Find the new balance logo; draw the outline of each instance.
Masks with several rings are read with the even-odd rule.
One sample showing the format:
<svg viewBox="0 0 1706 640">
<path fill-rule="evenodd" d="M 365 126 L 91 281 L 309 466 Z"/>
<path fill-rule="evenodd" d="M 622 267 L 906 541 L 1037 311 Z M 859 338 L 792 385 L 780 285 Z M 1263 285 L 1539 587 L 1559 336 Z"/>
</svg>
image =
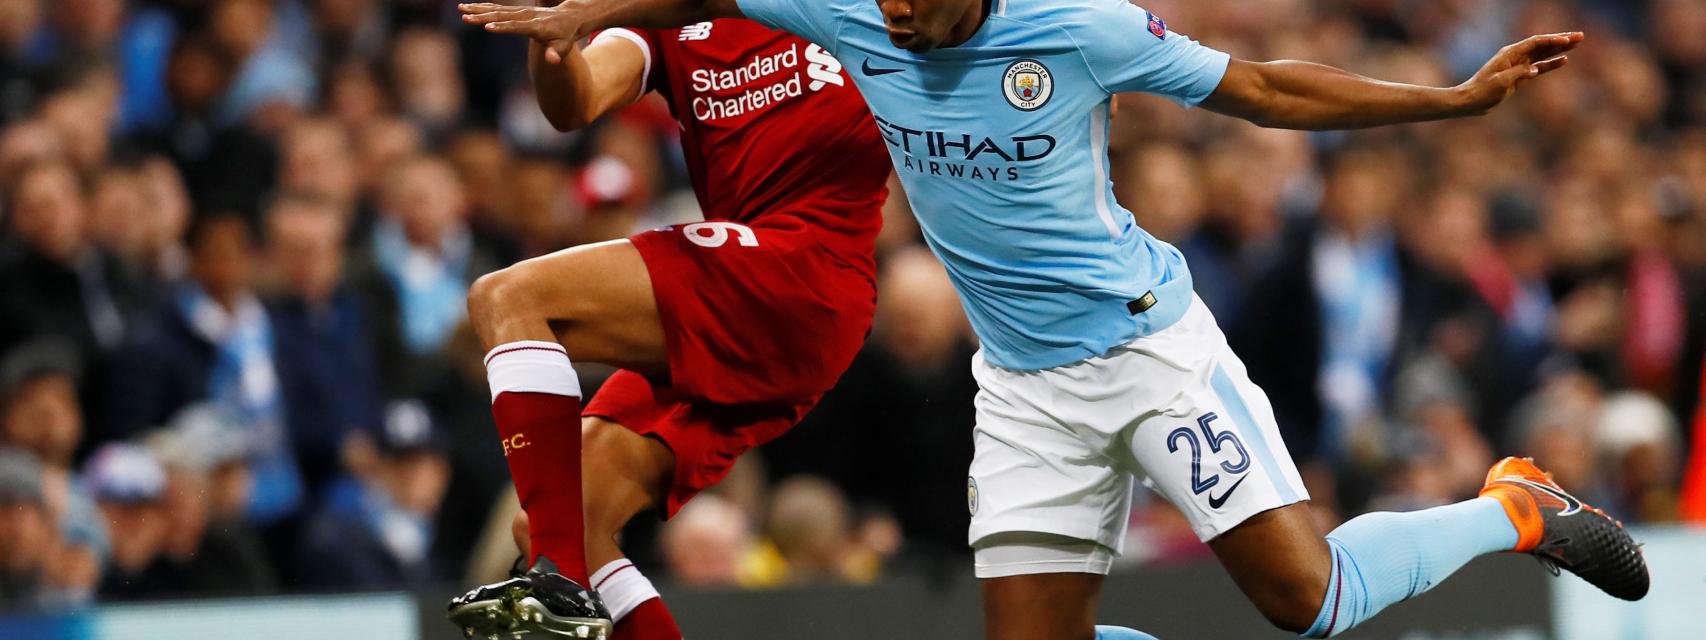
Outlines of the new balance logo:
<svg viewBox="0 0 1706 640">
<path fill-rule="evenodd" d="M 809 64 L 806 72 L 811 81 L 808 87 L 813 91 L 818 91 L 828 84 L 839 86 L 845 86 L 845 80 L 841 74 L 843 67 L 839 61 L 822 48 L 815 44 L 810 44 L 805 51 L 805 57 Z"/>
<path fill-rule="evenodd" d="M 711 34 L 713 22 L 700 22 L 682 27 L 679 32 L 678 41 L 700 41 L 708 39 Z"/>
</svg>

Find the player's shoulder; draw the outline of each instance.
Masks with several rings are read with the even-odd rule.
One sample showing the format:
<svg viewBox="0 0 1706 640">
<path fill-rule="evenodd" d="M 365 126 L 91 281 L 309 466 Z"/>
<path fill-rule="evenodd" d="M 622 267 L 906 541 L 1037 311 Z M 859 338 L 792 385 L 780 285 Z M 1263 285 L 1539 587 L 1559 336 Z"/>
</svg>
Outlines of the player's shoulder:
<svg viewBox="0 0 1706 640">
<path fill-rule="evenodd" d="M 802 37 L 787 31 L 775 29 L 753 20 L 742 18 L 727 18 L 714 21 L 718 28 L 723 29 L 722 42 L 735 46 L 762 45 L 779 41 L 790 40 L 805 41 Z"/>
<path fill-rule="evenodd" d="M 876 3 L 871 0 L 737 0 L 740 10 L 750 16 L 754 10 L 768 13 L 779 8 L 786 8 L 822 18 L 826 17 L 833 18 L 841 16 L 860 8 L 875 9 Z"/>
<path fill-rule="evenodd" d="M 724 18 L 667 29 L 646 30 L 638 29 L 633 31 L 643 34 L 646 47 L 656 49 L 660 66 L 671 74 L 684 69 L 730 68 L 744 64 L 759 53 L 794 43 L 807 43 L 804 39 L 789 32 L 772 29 L 756 21 L 742 18 Z"/>
<path fill-rule="evenodd" d="M 1076 39 L 1102 37 L 1095 35 L 1111 30 L 1120 30 L 1126 27 L 1133 16 L 1151 15 L 1143 8 L 1126 0 L 996 0 L 1005 6 L 1001 14 L 1013 19 L 1063 30 Z"/>
<path fill-rule="evenodd" d="M 771 28 L 754 20 L 743 18 L 720 18 L 714 20 L 687 25 L 679 28 L 658 30 L 659 37 L 668 41 L 692 47 L 727 48 L 741 49 L 756 44 L 761 45 L 781 39 L 796 38 L 793 34 Z"/>
</svg>

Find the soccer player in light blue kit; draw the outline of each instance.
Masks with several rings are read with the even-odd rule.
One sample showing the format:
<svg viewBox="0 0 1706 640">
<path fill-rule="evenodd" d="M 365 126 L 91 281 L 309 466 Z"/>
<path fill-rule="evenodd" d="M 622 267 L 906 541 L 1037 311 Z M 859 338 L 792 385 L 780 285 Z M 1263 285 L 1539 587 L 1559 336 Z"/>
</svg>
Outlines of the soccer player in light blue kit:
<svg viewBox="0 0 1706 640">
<path fill-rule="evenodd" d="M 1492 470 L 1481 498 L 1420 512 L 1364 514 L 1323 537 L 1312 526 L 1301 480 L 1283 443 L 1266 396 L 1250 380 L 1202 302 L 1193 295 L 1190 271 L 1179 251 L 1147 234 L 1114 199 L 1108 172 L 1110 97 L 1119 92 L 1145 92 L 1269 126 L 1300 129 L 1353 128 L 1479 115 L 1503 102 L 1520 84 L 1563 66 L 1581 33 L 1536 36 L 1503 50 L 1463 86 L 1442 89 L 1380 82 L 1308 62 L 1241 62 L 1168 30 L 1160 18 L 1122 0 L 573 0 L 548 9 L 464 4 L 465 19 L 495 32 L 527 35 L 561 52 L 592 30 L 617 26 L 669 27 L 721 17 L 745 17 L 814 40 L 842 62 L 870 104 L 927 241 L 948 268 L 979 338 L 976 452 L 967 486 L 977 575 L 983 579 L 988 636 L 999 640 L 1091 639 L 1100 583 L 1121 546 L 1134 485 L 1139 480 L 1177 505 L 1259 610 L 1277 626 L 1313 637 L 1329 637 L 1429 588 L 1481 553 L 1530 552 L 1624 599 L 1639 599 L 1647 591 L 1648 572 L 1638 549 L 1617 522 L 1568 495 L 1528 461 L 1507 458 Z"/>
</svg>

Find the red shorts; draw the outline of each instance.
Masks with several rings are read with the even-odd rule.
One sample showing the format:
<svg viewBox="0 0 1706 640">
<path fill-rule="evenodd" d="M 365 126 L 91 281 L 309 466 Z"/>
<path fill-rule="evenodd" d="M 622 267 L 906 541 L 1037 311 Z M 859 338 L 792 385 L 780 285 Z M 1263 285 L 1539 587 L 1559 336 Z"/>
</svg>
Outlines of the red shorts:
<svg viewBox="0 0 1706 640">
<path fill-rule="evenodd" d="M 803 220 L 781 214 L 752 227 L 717 221 L 650 230 L 630 238 L 648 266 L 669 355 L 669 380 L 651 380 L 629 371 L 619 372 L 603 385 L 582 414 L 604 418 L 664 442 L 676 456 L 676 468 L 664 516 L 672 516 L 688 499 L 724 478 L 738 456 L 779 436 L 796 424 L 838 380 L 859 350 L 871 326 L 876 296 L 874 274 L 826 250 Z"/>
</svg>

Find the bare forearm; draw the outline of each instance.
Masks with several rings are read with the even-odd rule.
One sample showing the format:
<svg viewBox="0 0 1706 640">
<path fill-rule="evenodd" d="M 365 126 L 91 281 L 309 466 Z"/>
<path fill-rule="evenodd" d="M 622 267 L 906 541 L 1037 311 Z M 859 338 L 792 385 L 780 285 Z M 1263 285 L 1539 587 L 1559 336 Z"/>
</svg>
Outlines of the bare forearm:
<svg viewBox="0 0 1706 640">
<path fill-rule="evenodd" d="M 577 44 L 561 65 L 549 63 L 545 58 L 547 49 L 541 42 L 529 40 L 528 68 L 538 102 L 543 113 L 555 128 L 561 131 L 577 129 L 586 125 L 591 119 L 580 113 L 575 99 L 580 89 L 578 80 L 584 80 L 585 65 Z M 535 0 L 536 6 L 552 6 L 557 3 L 550 0 Z"/>
<path fill-rule="evenodd" d="M 545 59 L 547 47 L 535 41 L 530 43 L 528 64 L 537 99 L 542 112 L 555 128 L 561 131 L 575 130 L 585 126 L 600 115 L 587 112 L 589 68 L 579 46 L 575 45 L 562 64 L 552 64 Z"/>
<path fill-rule="evenodd" d="M 1246 119 L 1264 127 L 1309 130 L 1354 129 L 1453 118 L 1476 113 L 1457 88 L 1437 88 L 1380 81 L 1324 65 L 1295 61 L 1279 61 L 1264 63 L 1235 63 L 1226 82 L 1239 84 L 1216 92 L 1203 106 L 1211 110 Z"/>
<path fill-rule="evenodd" d="M 556 129 L 567 131 L 583 127 L 610 111 L 632 102 L 645 87 L 649 44 L 631 33 L 581 46 L 580 42 L 590 31 L 586 13 L 606 5 L 598 0 L 571 0 L 554 6 L 523 7 L 491 3 L 467 3 L 459 5 L 464 21 L 492 33 L 523 35 L 531 40 L 528 68 L 542 112 Z M 630 6 L 697 2 L 701 0 L 624 0 Z"/>
</svg>

